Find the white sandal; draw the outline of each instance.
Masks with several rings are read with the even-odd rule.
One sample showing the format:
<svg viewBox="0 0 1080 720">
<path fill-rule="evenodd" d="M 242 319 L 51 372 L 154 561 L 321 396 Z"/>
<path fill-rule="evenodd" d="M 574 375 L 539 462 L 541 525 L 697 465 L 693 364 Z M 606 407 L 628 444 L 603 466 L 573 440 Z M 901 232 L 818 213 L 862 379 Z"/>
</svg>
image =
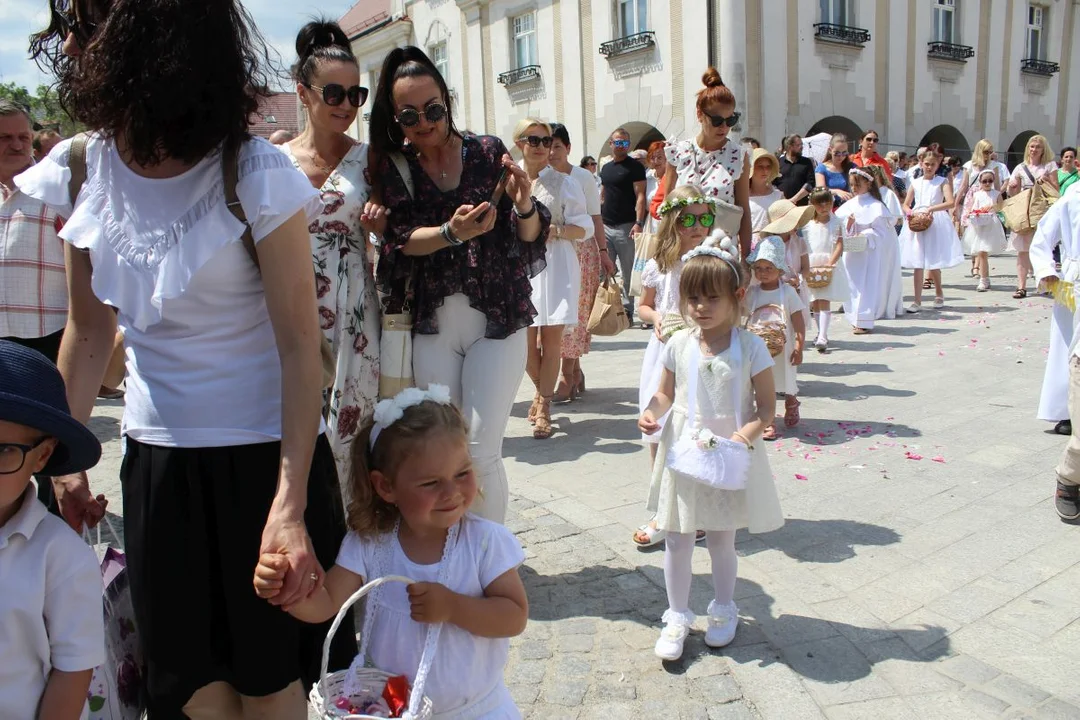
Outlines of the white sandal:
<svg viewBox="0 0 1080 720">
<path fill-rule="evenodd" d="M 666 537 L 667 532 L 651 525 L 651 521 L 640 526 L 632 537 L 633 542 L 640 548 L 645 548 L 652 547 L 664 541 Z M 638 533 L 644 534 L 647 538 L 647 542 L 640 542 L 638 539 Z"/>
</svg>

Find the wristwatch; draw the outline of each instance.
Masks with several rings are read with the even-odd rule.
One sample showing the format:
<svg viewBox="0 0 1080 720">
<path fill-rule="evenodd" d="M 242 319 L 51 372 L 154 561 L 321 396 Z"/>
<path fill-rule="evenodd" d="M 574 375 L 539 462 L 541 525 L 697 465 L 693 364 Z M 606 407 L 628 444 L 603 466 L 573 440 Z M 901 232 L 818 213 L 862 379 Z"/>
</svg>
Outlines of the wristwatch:
<svg viewBox="0 0 1080 720">
<path fill-rule="evenodd" d="M 444 240 L 451 246 L 458 246 L 463 245 L 464 241 L 455 236 L 451 230 L 449 222 L 445 222 L 440 228 L 440 232 Z"/>
</svg>

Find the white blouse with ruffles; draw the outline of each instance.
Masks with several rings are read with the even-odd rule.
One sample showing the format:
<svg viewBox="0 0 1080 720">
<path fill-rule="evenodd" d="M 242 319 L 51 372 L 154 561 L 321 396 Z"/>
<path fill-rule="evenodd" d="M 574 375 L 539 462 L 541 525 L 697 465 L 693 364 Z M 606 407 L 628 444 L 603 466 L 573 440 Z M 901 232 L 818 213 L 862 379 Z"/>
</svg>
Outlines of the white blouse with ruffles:
<svg viewBox="0 0 1080 720">
<path fill-rule="evenodd" d="M 92 136 L 87 146 L 87 178 L 72 209 L 68 193 L 68 140 L 56 146 L 47 158 L 15 179 L 19 188 L 69 218 L 59 236 L 79 249 L 88 252 L 93 265 L 92 288 L 98 299 L 118 310 L 118 323 L 125 336 L 127 387 L 122 433 L 147 444 L 176 447 L 222 447 L 280 440 L 281 434 L 281 367 L 260 274 L 242 245 L 243 226 L 226 207 L 220 153 L 211 154 L 177 177 L 156 180 L 135 174 L 121 159 L 113 141 Z M 256 244 L 300 210 L 310 222 L 322 210 L 318 192 L 279 150 L 262 139 L 245 141 L 240 153 L 237 192 Z"/>
</svg>

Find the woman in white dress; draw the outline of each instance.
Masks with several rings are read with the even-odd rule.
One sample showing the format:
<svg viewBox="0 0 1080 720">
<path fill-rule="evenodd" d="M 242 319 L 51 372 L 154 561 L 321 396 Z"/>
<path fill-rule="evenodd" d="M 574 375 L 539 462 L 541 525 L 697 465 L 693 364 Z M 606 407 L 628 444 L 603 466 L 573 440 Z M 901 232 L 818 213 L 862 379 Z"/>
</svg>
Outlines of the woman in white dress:
<svg viewBox="0 0 1080 720">
<path fill-rule="evenodd" d="M 369 257 L 369 232 L 382 230 L 369 222 L 366 210 L 379 214 L 385 227 L 385 217 L 375 207 L 367 208 L 371 193 L 368 181 L 368 146 L 350 139 L 345 131 L 351 127 L 368 91 L 359 85 L 360 75 L 348 38 L 335 22 L 310 22 L 299 32 L 296 43 L 298 59 L 292 71 L 308 121 L 302 136 L 280 147 L 321 194 L 323 211 L 309 226 L 321 326 L 337 360 L 334 386 L 328 391 L 328 431 L 342 487 L 347 489 L 351 471 L 351 444 L 358 431 L 368 422 L 378 401 L 380 313 Z"/>
<path fill-rule="evenodd" d="M 914 301 L 907 309 L 908 314 L 921 312 L 924 273 L 928 271 L 935 290 L 934 308 L 941 309 L 944 305 L 941 270 L 963 263 L 963 252 L 949 211 L 954 205 L 951 183 L 948 179 L 937 174 L 943 155 L 940 145 L 933 143 L 927 147 L 921 162 L 924 175 L 911 182 L 904 203 L 904 215 L 909 219 L 900 235 L 902 267 L 914 270 Z M 917 232 L 910 228 L 911 216 L 917 212 L 931 213 L 932 224 L 924 230 Z"/>
<path fill-rule="evenodd" d="M 749 190 L 750 162 L 745 147 L 729 138 L 730 131 L 739 121 L 741 114 L 735 110 L 737 101 L 730 89 L 724 85 L 719 73 L 715 68 L 710 68 L 703 76 L 704 88 L 697 93 L 697 119 L 701 127 L 696 137 L 686 140 L 669 142 L 665 149 L 668 166 L 664 187 L 670 190 L 680 186 L 688 185 L 700 188 L 706 199 L 718 203 L 738 206 L 743 212 L 737 240 L 743 258 L 749 254 L 752 241 L 751 217 L 748 198 Z"/>
<path fill-rule="evenodd" d="M 778 200 L 784 199 L 783 193 L 773 185 L 773 181 L 779 176 L 779 162 L 776 156 L 766 150 L 759 148 L 754 150 L 751 156 L 751 165 L 752 171 L 749 187 L 749 205 L 751 217 L 752 232 L 757 233 L 770 222 L 769 215 L 769 207 Z"/>
<path fill-rule="evenodd" d="M 870 173 L 860 168 L 852 168 L 848 176 L 854 197 L 837 209 L 836 216 L 843 223 L 846 235 L 865 235 L 867 244 L 865 251 L 844 253 L 844 262 L 850 282 L 851 296 L 844 304 L 845 315 L 852 324 L 854 334 L 859 335 L 871 333 L 876 319 L 894 318 L 903 312 L 898 240 L 893 225 L 897 218 L 886 207 Z"/>
<path fill-rule="evenodd" d="M 528 331 L 528 356 L 526 370 L 536 389 L 530 419 L 534 425 L 533 437 L 539 439 L 549 439 L 553 432 L 549 410 L 561 367 L 561 348 L 565 327 L 577 325 L 581 276 L 577 251 L 572 243 L 584 241 L 593 237 L 595 225 L 587 211 L 584 193 L 576 181 L 550 167 L 549 156 L 553 140 L 550 125 L 539 120 L 527 118 L 519 122 L 514 133 L 515 143 L 523 154 L 523 166 L 533 184 L 533 196 L 552 212 L 552 223 L 547 239 L 545 269 L 532 279 L 532 302 L 538 313 Z"/>
<path fill-rule="evenodd" d="M 1028 140 L 1025 149 L 1023 162 L 1014 169 L 1007 186 L 1007 192 L 1011 196 L 1033 187 L 1035 183 L 1047 179 L 1053 187 L 1057 188 L 1057 166 L 1054 160 L 1054 154 L 1047 139 L 1041 135 L 1034 135 Z M 1017 252 L 1017 289 L 1013 296 L 1017 299 L 1027 298 L 1026 286 L 1028 276 L 1033 272 L 1029 256 L 1029 248 L 1034 234 L 1033 230 L 1025 233 L 1013 232 L 1011 242 L 1013 247 Z"/>
</svg>

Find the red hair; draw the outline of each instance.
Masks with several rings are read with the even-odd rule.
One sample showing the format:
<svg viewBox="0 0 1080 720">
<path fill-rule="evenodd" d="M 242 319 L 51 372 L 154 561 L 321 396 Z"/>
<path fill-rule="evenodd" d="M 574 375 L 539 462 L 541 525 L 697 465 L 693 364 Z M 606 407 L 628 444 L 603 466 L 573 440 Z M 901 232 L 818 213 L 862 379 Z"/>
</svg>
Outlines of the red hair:
<svg viewBox="0 0 1080 720">
<path fill-rule="evenodd" d="M 666 146 L 665 141 L 658 141 L 660 140 L 652 142 L 648 147 L 647 152 L 647 157 L 651 157 L 654 153 L 659 152 L 663 152 Z"/>
<path fill-rule="evenodd" d="M 704 88 L 697 93 L 697 101 L 696 106 L 698 111 L 703 112 L 705 107 L 710 104 L 717 104 L 735 107 L 736 101 L 735 96 L 723 82 L 719 73 L 714 67 L 709 67 L 702 77 Z"/>
</svg>

